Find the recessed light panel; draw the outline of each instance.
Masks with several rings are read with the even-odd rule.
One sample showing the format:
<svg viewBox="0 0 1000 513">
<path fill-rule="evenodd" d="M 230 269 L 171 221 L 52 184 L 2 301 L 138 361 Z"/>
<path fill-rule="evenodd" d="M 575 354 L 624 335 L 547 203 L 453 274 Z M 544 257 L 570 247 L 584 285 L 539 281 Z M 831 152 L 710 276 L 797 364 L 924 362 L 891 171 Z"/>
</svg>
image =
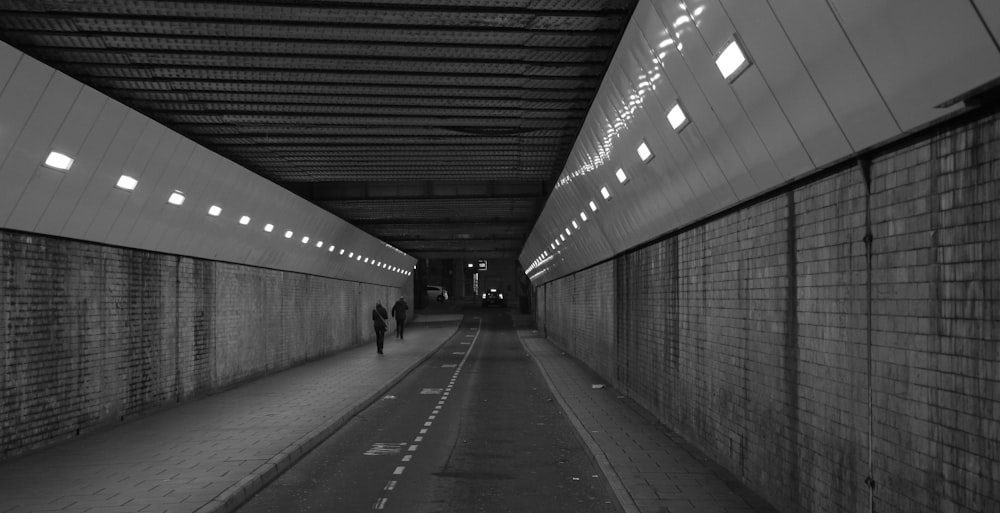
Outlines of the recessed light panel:
<svg viewBox="0 0 1000 513">
<path fill-rule="evenodd" d="M 284 236 L 289 239 L 292 238 L 293 234 L 293 231 L 289 230 L 285 232 Z"/>
<path fill-rule="evenodd" d="M 725 79 L 730 80 L 734 79 L 750 64 L 745 55 L 738 41 L 735 37 L 727 42 L 723 49 L 717 56 L 715 61 L 718 68 Z"/>
<path fill-rule="evenodd" d="M 652 159 L 653 155 L 647 144 L 643 140 L 637 148 L 637 152 L 643 162 L 648 162 Z"/>
<path fill-rule="evenodd" d="M 239 219 L 239 224 L 244 225 L 248 225 L 251 220 L 252 219 L 248 216 L 244 215 Z"/>
<path fill-rule="evenodd" d="M 688 119 L 685 113 L 679 103 L 675 103 L 667 113 L 667 118 L 672 128 L 676 131 L 678 131 L 684 127 L 687 123 Z"/>
<path fill-rule="evenodd" d="M 221 207 L 215 205 L 211 205 L 208 211 L 208 214 L 212 216 L 218 216 L 220 215 L 222 211 Z"/>
<path fill-rule="evenodd" d="M 609 190 L 606 186 L 603 186 L 600 191 L 602 196 L 605 200 L 610 200 L 611 198 L 611 194 Z"/>
<path fill-rule="evenodd" d="M 629 179 L 626 174 L 622 168 L 619 168 L 616 172 L 616 176 L 618 180 L 621 184 L 625 184 Z M 606 199 L 608 199 L 608 196 L 605 196 Z"/>
<path fill-rule="evenodd" d="M 47 167 L 64 171 L 68 171 L 73 165 L 74 159 L 64 154 L 58 152 L 52 151 L 47 157 L 44 163 Z"/>
<path fill-rule="evenodd" d="M 168 199 L 168 203 L 173 204 L 171 205 L 179 206 L 183 204 L 185 200 L 185 196 L 179 191 L 175 191 L 171 193 Z"/>
<path fill-rule="evenodd" d="M 264 231 L 267 232 L 272 232 L 274 228 L 274 225 L 269 223 L 264 226 Z"/>
<path fill-rule="evenodd" d="M 116 187 L 125 190 L 131 191 L 135 189 L 137 185 L 137 180 L 129 176 L 125 175 L 121 175 L 116 184 Z"/>
<path fill-rule="evenodd" d="M 574 229 L 579 229 L 579 225 L 576 220 L 572 220 L 571 223 Z"/>
<path fill-rule="evenodd" d="M 317 248 L 321 248 L 323 245 L 323 241 L 317 241 L 316 246 Z"/>
<path fill-rule="evenodd" d="M 303 238 L 302 236 L 301 243 L 303 243 L 304 244 L 309 242 L 310 238 L 308 236 L 304 236 Z"/>
<path fill-rule="evenodd" d="M 580 217 L 582 221 L 586 222 L 588 219 L 588 218 L 584 211 L 581 211 L 580 213 Z"/>
<path fill-rule="evenodd" d="M 330 245 L 328 249 L 329 252 L 333 252 L 335 250 L 335 246 L 334 245 Z"/>
</svg>

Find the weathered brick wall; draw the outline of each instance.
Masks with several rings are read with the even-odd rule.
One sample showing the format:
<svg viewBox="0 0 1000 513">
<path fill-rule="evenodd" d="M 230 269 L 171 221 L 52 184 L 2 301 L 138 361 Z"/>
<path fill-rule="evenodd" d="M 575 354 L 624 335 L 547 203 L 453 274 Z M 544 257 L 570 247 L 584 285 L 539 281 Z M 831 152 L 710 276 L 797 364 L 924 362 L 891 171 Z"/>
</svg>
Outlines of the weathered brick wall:
<svg viewBox="0 0 1000 513">
<path fill-rule="evenodd" d="M 368 313 L 377 299 L 386 304 L 401 294 L 401 290 L 319 277 L 140 251 L 0 230 L 0 458 L 11 456 L 180 401 L 285 368 L 374 338 Z"/>
<path fill-rule="evenodd" d="M 778 194 L 602 264 L 540 287 L 536 294 L 540 324 L 555 341 L 614 382 L 616 386 L 785 511 L 830 512 L 867 511 L 872 500 L 865 478 L 874 477 L 874 509 L 880 512 L 1000 512 L 1000 270 L 1000 115 L 933 134 L 853 167 Z M 578 295 L 611 291 L 615 301 L 604 306 Z"/>
</svg>

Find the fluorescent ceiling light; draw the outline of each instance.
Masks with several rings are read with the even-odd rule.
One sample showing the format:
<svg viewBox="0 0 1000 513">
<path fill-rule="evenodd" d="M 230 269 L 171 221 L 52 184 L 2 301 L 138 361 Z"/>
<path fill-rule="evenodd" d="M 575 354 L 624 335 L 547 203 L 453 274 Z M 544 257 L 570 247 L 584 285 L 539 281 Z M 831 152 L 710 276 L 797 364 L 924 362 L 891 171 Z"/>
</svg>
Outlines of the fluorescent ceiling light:
<svg viewBox="0 0 1000 513">
<path fill-rule="evenodd" d="M 679 104 L 680 103 L 675 103 L 667 113 L 667 119 L 671 126 L 675 130 L 679 130 L 685 126 L 688 121 L 688 119 L 685 113 Z"/>
<path fill-rule="evenodd" d="M 568 227 L 565 229 L 566 235 L 571 235 L 572 233 L 571 231 Z"/>
<path fill-rule="evenodd" d="M 621 184 L 625 184 L 629 179 L 628 177 L 622 168 L 619 168 L 616 172 L 616 176 L 618 180 Z M 608 195 L 605 195 L 605 198 L 608 199 Z M 602 194 L 604 194 L 603 192 L 602 190 Z"/>
<path fill-rule="evenodd" d="M 360 254 L 358 254 L 357 259 L 359 261 L 361 261 L 362 257 L 362 255 Z"/>
<path fill-rule="evenodd" d="M 335 246 L 331 244 L 328 249 L 329 252 L 333 252 L 335 250 Z"/>
<path fill-rule="evenodd" d="M 125 190 L 131 191 L 135 189 L 137 185 L 137 180 L 129 176 L 125 175 L 121 175 L 116 184 L 116 187 Z"/>
<path fill-rule="evenodd" d="M 364 263 L 368 263 L 369 262 L 369 258 L 365 257 L 364 259 Z"/>
<path fill-rule="evenodd" d="M 561 234 L 560 235 L 560 241 L 564 242 L 565 240 L 565 235 Z"/>
<path fill-rule="evenodd" d="M 286 231 L 284 235 L 285 237 L 290 239 L 293 235 L 293 231 L 289 230 L 287 231 Z"/>
<path fill-rule="evenodd" d="M 589 206 L 592 211 L 592 212 L 596 212 L 598 209 L 598 207 L 596 203 L 592 200 L 589 202 Z"/>
<path fill-rule="evenodd" d="M 317 241 L 316 246 L 317 248 L 321 248 L 323 245 L 323 241 Z"/>
<path fill-rule="evenodd" d="M 344 255 L 345 251 L 344 249 L 341 249 L 339 253 L 340 255 Z"/>
<path fill-rule="evenodd" d="M 571 223 L 574 229 L 579 229 L 579 225 L 576 220 L 572 220 Z"/>
<path fill-rule="evenodd" d="M 208 214 L 212 216 L 218 216 L 220 215 L 222 211 L 221 207 L 215 205 L 211 205 L 208 211 Z"/>
<path fill-rule="evenodd" d="M 601 189 L 601 193 L 602 197 L 606 200 L 610 200 L 611 198 L 611 194 L 609 190 L 605 185 Z"/>
<path fill-rule="evenodd" d="M 582 221 L 586 222 L 588 219 L 588 218 L 584 211 L 581 211 L 580 213 L 580 217 Z"/>
<path fill-rule="evenodd" d="M 301 243 L 306 244 L 304 243 L 308 243 L 310 239 L 308 236 L 303 236 L 301 240 Z"/>
<path fill-rule="evenodd" d="M 354 253 L 352 252 L 350 252 L 348 256 L 348 258 L 354 258 Z"/>
<path fill-rule="evenodd" d="M 269 223 L 264 226 L 264 230 L 265 232 L 269 232 L 273 231 L 274 227 L 274 225 Z"/>
<path fill-rule="evenodd" d="M 185 200 L 185 196 L 179 191 L 175 191 L 171 193 L 170 197 L 168 199 L 168 203 L 174 205 L 179 206 L 183 204 Z"/>
<path fill-rule="evenodd" d="M 250 216 L 244 215 L 239 219 L 239 224 L 244 225 L 248 225 L 251 220 Z"/>
<path fill-rule="evenodd" d="M 643 162 L 649 162 L 653 156 L 653 155 L 647 144 L 643 140 L 637 148 L 637 152 Z"/>
<path fill-rule="evenodd" d="M 727 42 L 725 47 L 718 55 L 715 60 L 717 66 L 725 79 L 729 80 L 736 77 L 738 73 L 747 67 L 749 63 L 735 37 Z"/>
<path fill-rule="evenodd" d="M 64 154 L 52 151 L 47 157 L 44 163 L 47 167 L 64 171 L 68 171 L 71 167 L 73 165 L 74 159 Z"/>
</svg>

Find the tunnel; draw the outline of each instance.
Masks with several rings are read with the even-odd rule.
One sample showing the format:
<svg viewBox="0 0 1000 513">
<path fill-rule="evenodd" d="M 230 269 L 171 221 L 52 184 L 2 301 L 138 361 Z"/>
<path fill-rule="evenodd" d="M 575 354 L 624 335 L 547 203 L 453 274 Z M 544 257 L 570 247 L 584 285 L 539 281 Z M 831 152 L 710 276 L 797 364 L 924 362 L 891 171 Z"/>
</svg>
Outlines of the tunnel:
<svg viewBox="0 0 1000 513">
<path fill-rule="evenodd" d="M 262 512 L 271 511 L 880 512 L 1000 512 L 1000 4 L 991 0 L 434 0 L 341 1 L 5 0 L 0 12 L 0 511 Z"/>
</svg>

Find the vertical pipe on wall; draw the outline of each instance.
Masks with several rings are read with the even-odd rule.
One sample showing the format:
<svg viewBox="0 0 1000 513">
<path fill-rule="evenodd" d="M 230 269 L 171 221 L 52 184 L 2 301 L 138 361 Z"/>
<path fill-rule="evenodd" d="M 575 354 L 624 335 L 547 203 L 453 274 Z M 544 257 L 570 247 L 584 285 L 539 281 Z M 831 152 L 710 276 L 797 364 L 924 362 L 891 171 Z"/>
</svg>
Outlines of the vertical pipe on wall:
<svg viewBox="0 0 1000 513">
<path fill-rule="evenodd" d="M 869 512 L 874 513 L 875 489 L 875 480 L 873 474 L 873 389 L 872 378 L 873 374 L 872 363 L 872 252 L 873 233 L 871 226 L 871 160 L 866 157 L 861 157 L 858 162 L 865 184 L 865 234 L 863 240 L 865 245 L 866 261 L 866 332 L 867 366 L 868 420 L 868 475 L 864 481 L 869 489 Z"/>
</svg>

